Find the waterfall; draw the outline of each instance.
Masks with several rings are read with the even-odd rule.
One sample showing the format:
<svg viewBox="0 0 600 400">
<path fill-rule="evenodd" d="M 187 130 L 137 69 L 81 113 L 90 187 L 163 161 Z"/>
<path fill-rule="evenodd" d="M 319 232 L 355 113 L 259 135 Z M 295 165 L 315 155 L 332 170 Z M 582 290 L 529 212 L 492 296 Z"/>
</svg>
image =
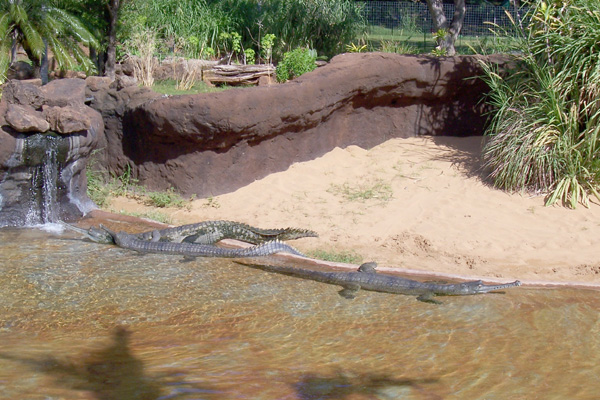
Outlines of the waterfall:
<svg viewBox="0 0 600 400">
<path fill-rule="evenodd" d="M 27 140 L 26 148 L 31 150 L 28 155 L 30 159 L 28 163 L 31 169 L 31 200 L 26 219 L 26 225 L 30 225 L 45 224 L 59 222 L 57 190 L 58 185 L 59 171 L 58 155 L 60 138 L 53 135 L 32 135 Z"/>
</svg>

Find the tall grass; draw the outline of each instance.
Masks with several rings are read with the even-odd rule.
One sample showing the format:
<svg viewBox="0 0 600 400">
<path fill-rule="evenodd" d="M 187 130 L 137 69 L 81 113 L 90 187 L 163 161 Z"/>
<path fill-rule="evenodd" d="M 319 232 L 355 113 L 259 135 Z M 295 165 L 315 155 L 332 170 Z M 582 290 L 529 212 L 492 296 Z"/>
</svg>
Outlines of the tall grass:
<svg viewBox="0 0 600 400">
<path fill-rule="evenodd" d="M 127 37 L 132 36 L 136 31 L 146 28 L 156 33 L 161 45 L 158 50 L 162 55 L 171 54 L 182 55 L 195 58 L 200 58 L 208 54 L 212 54 L 210 49 L 217 48 L 219 33 L 227 32 L 233 28 L 233 21 L 228 12 L 224 11 L 218 4 L 211 5 L 207 0 L 139 0 L 125 3 L 122 20 L 124 24 L 123 34 Z"/>
<path fill-rule="evenodd" d="M 135 32 L 147 27 L 155 32 L 162 45 L 160 52 L 164 54 L 173 54 L 196 58 L 212 56 L 221 44 L 219 37 L 224 33 L 235 33 L 241 35 L 243 49 L 255 48 L 257 54 L 262 55 L 261 42 L 263 37 L 268 34 L 275 35 L 273 50 L 273 56 L 277 61 L 286 52 L 299 47 L 308 47 L 316 50 L 318 54 L 330 57 L 343 50 L 346 45 L 366 31 L 366 25 L 360 5 L 351 0 L 263 0 L 259 2 L 255 0 L 138 0 L 126 3 L 123 19 L 123 39 L 130 37 Z"/>
<path fill-rule="evenodd" d="M 147 87 L 153 86 L 154 82 L 154 78 L 153 74 L 158 63 L 154 55 L 156 47 L 156 40 L 155 33 L 147 29 L 135 33 L 129 41 L 127 42 L 129 51 L 128 55 L 132 61 L 134 69 L 134 75 L 138 82 Z"/>
<path fill-rule="evenodd" d="M 540 1 L 534 3 L 525 17 L 525 21 L 514 21 L 520 51 L 514 58 L 515 67 L 501 73 L 493 64 L 484 64 L 485 78 L 491 89 L 489 100 L 496 110 L 487 133 L 491 136 L 484 150 L 484 159 L 496 186 L 512 191 L 531 190 L 546 193 L 546 205 L 560 202 L 574 209 L 578 203 L 589 206 L 589 196 L 600 197 L 600 12 L 597 8 L 597 0 L 572 0 L 567 4 L 557 1 L 547 3 Z"/>
<path fill-rule="evenodd" d="M 319 54 L 329 57 L 343 51 L 345 45 L 366 32 L 366 25 L 361 6 L 350 0 L 269 0 L 263 2 L 262 23 L 268 32 L 276 35 L 279 40 L 279 46 L 277 50 L 281 54 L 298 47 L 309 47 L 316 50 Z"/>
</svg>

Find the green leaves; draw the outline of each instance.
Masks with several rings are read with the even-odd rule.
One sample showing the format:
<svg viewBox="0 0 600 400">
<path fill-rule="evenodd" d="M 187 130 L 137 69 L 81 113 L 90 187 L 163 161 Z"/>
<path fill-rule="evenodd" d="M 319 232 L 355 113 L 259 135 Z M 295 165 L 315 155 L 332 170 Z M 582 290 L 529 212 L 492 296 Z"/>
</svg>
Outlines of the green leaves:
<svg viewBox="0 0 600 400">
<path fill-rule="evenodd" d="M 316 68 L 316 51 L 303 48 L 298 48 L 284 54 L 283 61 L 278 64 L 276 70 L 276 77 L 279 82 L 284 82 L 299 76 Z"/>
<path fill-rule="evenodd" d="M 485 78 L 491 90 L 488 100 L 495 108 L 488 133 L 491 137 L 484 149 L 485 164 L 496 186 L 513 191 L 527 190 L 547 193 L 546 204 L 551 205 L 559 202 L 574 209 L 577 204 L 589 205 L 589 196 L 596 196 L 599 200 L 600 173 L 600 13 L 596 11 L 592 0 L 573 0 L 569 7 L 560 7 L 554 3 L 546 4 L 538 1 L 530 10 L 524 30 L 514 29 L 521 34 L 519 41 L 521 53 L 515 57 L 516 68 L 500 73 L 492 64 L 484 64 Z"/>
<path fill-rule="evenodd" d="M 60 68 L 71 69 L 82 66 L 84 70 L 93 70 L 93 64 L 82 51 L 78 44 L 94 47 L 99 47 L 98 41 L 77 18 L 58 6 L 62 4 L 58 1 L 22 0 L 18 1 L 0 0 L 0 36 L 2 40 L 0 59 L 9 59 L 12 37 L 20 42 L 34 63 L 39 63 L 46 49 L 46 41 L 50 50 L 54 55 Z M 8 66 L 8 62 L 0 61 L 0 74 L 4 73 Z"/>
</svg>

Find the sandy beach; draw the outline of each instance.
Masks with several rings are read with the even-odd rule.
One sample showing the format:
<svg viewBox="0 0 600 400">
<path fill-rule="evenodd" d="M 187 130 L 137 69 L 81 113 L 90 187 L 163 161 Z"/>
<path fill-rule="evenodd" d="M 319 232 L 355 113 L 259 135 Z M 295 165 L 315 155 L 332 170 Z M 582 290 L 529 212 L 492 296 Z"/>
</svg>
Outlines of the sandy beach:
<svg viewBox="0 0 600 400">
<path fill-rule="evenodd" d="M 581 206 L 574 210 L 558 206 L 544 207 L 544 197 L 525 193 L 510 194 L 494 188 L 486 180 L 480 161 L 482 138 L 419 137 L 406 139 L 393 139 L 368 150 L 357 147 L 337 148 L 315 160 L 293 164 L 288 170 L 270 175 L 234 192 L 205 199 L 194 199 L 187 209 L 159 209 L 170 216 L 173 225 L 220 219 L 240 221 L 263 228 L 297 227 L 311 229 L 319 233 L 319 237 L 301 239 L 290 243 L 303 252 L 349 253 L 362 261 L 376 261 L 382 270 L 406 270 L 450 276 L 473 277 L 491 280 L 520 280 L 533 284 L 555 283 L 600 286 L 600 262 L 598 247 L 600 236 L 600 205 L 593 201 L 589 209 Z M 131 199 L 114 198 L 109 211 L 144 212 L 150 208 Z"/>
</svg>

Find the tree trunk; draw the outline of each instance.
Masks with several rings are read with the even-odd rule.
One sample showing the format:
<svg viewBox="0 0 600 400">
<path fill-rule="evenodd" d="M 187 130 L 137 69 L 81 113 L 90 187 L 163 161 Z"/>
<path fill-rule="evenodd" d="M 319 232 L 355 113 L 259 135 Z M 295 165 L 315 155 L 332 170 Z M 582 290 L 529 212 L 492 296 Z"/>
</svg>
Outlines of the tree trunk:
<svg viewBox="0 0 600 400">
<path fill-rule="evenodd" d="M 96 68 L 96 70 L 100 75 L 101 71 L 99 68 L 99 64 L 98 55 L 96 50 L 94 47 L 90 47 L 89 50 L 89 57 L 92 61 Z"/>
<path fill-rule="evenodd" d="M 443 0 L 427 0 L 428 7 L 431 14 L 435 30 L 438 34 L 436 49 L 443 51 L 447 55 L 452 56 L 456 54 L 454 45 L 462 27 L 466 11 L 466 7 L 465 0 L 454 0 L 455 10 L 451 23 L 449 24 L 447 19 L 444 14 L 443 5 Z"/>
<path fill-rule="evenodd" d="M 44 46 L 44 50 L 41 58 L 40 67 L 40 74 L 42 85 L 48 84 L 49 76 L 48 53 L 48 42 L 46 38 L 43 39 Z"/>
<path fill-rule="evenodd" d="M 109 24 L 108 33 L 108 37 L 107 54 L 105 66 L 105 75 L 115 80 L 116 58 L 116 36 L 118 17 L 119 9 L 121 4 L 121 0 L 109 0 L 107 5 L 108 9 Z"/>
<path fill-rule="evenodd" d="M 11 56 L 11 60 L 10 64 L 12 65 L 13 64 L 17 61 L 17 48 L 18 44 L 17 39 L 17 32 L 13 30 L 12 37 Z"/>
</svg>

